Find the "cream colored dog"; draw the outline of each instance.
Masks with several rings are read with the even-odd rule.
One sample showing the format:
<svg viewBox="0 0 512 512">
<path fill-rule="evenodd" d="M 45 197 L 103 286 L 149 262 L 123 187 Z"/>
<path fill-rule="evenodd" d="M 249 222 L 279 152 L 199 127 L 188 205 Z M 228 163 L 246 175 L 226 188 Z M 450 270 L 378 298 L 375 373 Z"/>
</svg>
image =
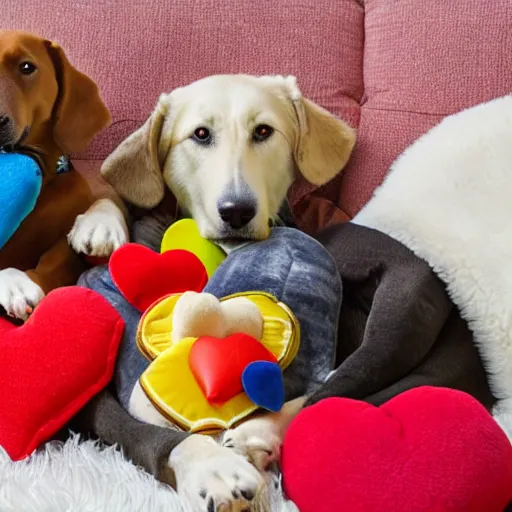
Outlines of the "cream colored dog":
<svg viewBox="0 0 512 512">
<path fill-rule="evenodd" d="M 301 95 L 294 77 L 227 75 L 205 78 L 161 96 L 155 110 L 145 124 L 123 142 L 104 162 L 101 173 L 120 195 L 133 204 L 148 209 L 157 206 L 163 198 L 166 185 L 173 192 L 181 209 L 195 219 L 203 236 L 222 243 L 234 239 L 261 240 L 269 236 L 269 220 L 276 215 L 298 171 L 311 183 L 321 186 L 332 178 L 346 165 L 355 141 L 354 132 L 345 123 Z M 203 435 L 192 435 L 180 443 L 171 453 L 170 464 L 175 471 L 178 491 L 197 510 L 237 510 L 239 506 L 246 507 L 261 482 L 261 477 L 247 459 L 261 469 L 277 455 L 286 426 L 303 405 L 303 398 L 286 405 L 280 413 L 250 420 L 224 435 L 224 447 Z M 166 426 L 166 421 L 150 403 L 137 385 L 131 399 L 130 412 L 143 421 Z"/>
<path fill-rule="evenodd" d="M 203 236 L 210 239 L 223 240 L 232 238 L 265 239 L 269 233 L 268 220 L 276 215 L 298 170 L 311 183 L 321 185 L 333 178 L 346 164 L 354 143 L 354 133 L 347 125 L 323 109 L 301 96 L 294 77 L 261 77 L 225 75 L 209 77 L 161 96 L 155 110 L 143 127 L 126 139 L 104 162 L 102 174 L 120 195 L 132 203 L 145 208 L 153 208 L 163 199 L 165 185 L 171 189 L 181 208 L 195 219 Z"/>
</svg>

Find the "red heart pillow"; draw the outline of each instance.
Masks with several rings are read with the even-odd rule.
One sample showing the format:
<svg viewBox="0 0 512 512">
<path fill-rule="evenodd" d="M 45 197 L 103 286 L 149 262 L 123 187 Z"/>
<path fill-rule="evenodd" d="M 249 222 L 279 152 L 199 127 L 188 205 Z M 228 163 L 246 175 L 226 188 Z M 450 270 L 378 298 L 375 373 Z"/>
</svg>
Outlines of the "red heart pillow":
<svg viewBox="0 0 512 512">
<path fill-rule="evenodd" d="M 153 303 L 167 295 L 189 291 L 201 292 L 208 280 L 208 275 L 204 266 L 197 256 L 187 250 L 171 250 L 160 254 L 144 246 L 133 243 L 129 243 L 122 246 L 113 253 L 109 261 L 109 269 L 114 283 L 128 302 L 141 312 L 145 312 Z"/>
<path fill-rule="evenodd" d="M 27 322 L 19 328 L 4 318 L 0 319 L 0 444 L 14 461 L 24 458 L 53 435 L 96 394 L 107 385 L 112 376 L 118 348 L 124 328 L 124 323 L 115 309 L 101 296 L 94 291 L 79 287 L 67 287 L 53 291 L 41 302 Z"/>
<path fill-rule="evenodd" d="M 302 512 L 502 512 L 512 499 L 512 448 L 508 439 L 483 406 L 467 394 L 442 388 L 422 387 L 401 394 L 379 408 L 354 400 L 335 398 L 327 399 L 303 410 L 290 425 L 283 445 L 282 468 L 286 493 Z"/>
<path fill-rule="evenodd" d="M 189 364 L 192 372 L 208 401 L 213 404 L 221 405 L 243 391 L 242 374 L 247 365 L 255 361 L 268 361 L 277 363 L 277 359 L 261 342 L 246 334 L 238 333 L 222 339 L 204 336 L 199 338 L 192 346 L 189 356 Z"/>
</svg>

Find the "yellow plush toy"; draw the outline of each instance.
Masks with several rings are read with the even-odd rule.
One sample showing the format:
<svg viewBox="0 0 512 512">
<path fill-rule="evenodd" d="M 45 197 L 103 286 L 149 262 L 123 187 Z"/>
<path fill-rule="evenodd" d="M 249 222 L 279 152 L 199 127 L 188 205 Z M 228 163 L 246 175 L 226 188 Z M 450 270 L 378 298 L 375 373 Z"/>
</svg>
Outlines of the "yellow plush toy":
<svg viewBox="0 0 512 512">
<path fill-rule="evenodd" d="M 198 227 L 193 219 L 181 219 L 170 226 L 164 234 L 161 245 L 161 253 L 177 249 L 184 249 L 196 255 L 205 267 L 209 278 L 212 276 L 216 269 L 225 259 L 226 255 L 222 249 L 212 242 L 204 238 L 200 235 Z"/>
<path fill-rule="evenodd" d="M 165 297 L 146 311 L 140 322 L 137 339 L 138 347 L 152 363 L 140 378 L 142 388 L 159 412 L 182 429 L 194 432 L 210 433 L 230 428 L 262 406 L 249 397 L 248 392 L 253 396 L 251 389 L 256 389 L 254 396 L 259 394 L 261 382 L 254 384 L 254 375 L 258 376 L 259 365 L 278 366 L 279 374 L 292 362 L 299 348 L 299 325 L 291 311 L 271 295 L 260 292 L 250 292 L 218 299 L 207 293 L 186 292 Z M 281 403 L 285 392 L 276 385 L 264 393 L 267 403 Z M 274 393 L 282 393 L 283 397 L 275 398 Z"/>
</svg>

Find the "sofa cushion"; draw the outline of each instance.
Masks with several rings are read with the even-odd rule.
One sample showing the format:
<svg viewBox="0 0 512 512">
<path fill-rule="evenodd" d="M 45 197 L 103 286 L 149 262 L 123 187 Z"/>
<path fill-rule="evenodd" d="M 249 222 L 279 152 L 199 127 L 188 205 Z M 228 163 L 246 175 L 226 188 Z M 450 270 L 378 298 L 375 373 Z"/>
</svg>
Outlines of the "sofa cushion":
<svg viewBox="0 0 512 512">
<path fill-rule="evenodd" d="M 493 0 L 491 10 L 488 0 L 466 0 L 460 3 L 441 0 L 286 0 L 279 1 L 225 0 L 221 3 L 210 0 L 100 0 L 94 2 L 62 2 L 58 0 L 4 0 L 2 7 L 2 28 L 20 28 L 39 33 L 60 42 L 76 65 L 98 81 L 114 120 L 113 125 L 95 140 L 86 153 L 76 156 L 83 160 L 101 160 L 125 137 L 143 122 L 154 106 L 160 93 L 204 76 L 217 73 L 296 74 L 304 94 L 359 128 L 357 147 L 346 170 L 329 184 L 317 190 L 299 178 L 289 194 L 300 225 L 311 232 L 329 223 L 346 220 L 358 211 L 381 181 L 393 159 L 410 143 L 444 116 L 465 107 L 509 92 L 512 81 L 512 6 L 508 0 Z M 83 164 L 82 168 L 97 169 L 97 161 L 95 166 Z"/>
<path fill-rule="evenodd" d="M 142 124 L 155 105 L 160 94 L 204 76 L 220 73 L 296 74 L 303 93 L 354 125 L 358 123 L 359 105 L 362 94 L 361 59 L 363 44 L 363 10 L 360 4 L 352 0 L 284 0 L 280 1 L 226 0 L 222 2 L 211 0 L 99 0 L 95 2 L 66 2 L 65 7 L 61 0 L 6 0 L 2 7 L 3 28 L 18 28 L 39 33 L 60 43 L 73 63 L 97 81 L 113 117 L 113 124 L 96 139 L 85 154 L 75 155 L 82 160 L 101 160 L 124 138 Z M 296 197 L 310 190 L 302 181 L 298 184 Z"/>
<path fill-rule="evenodd" d="M 366 0 L 363 65 L 364 91 L 361 107 L 357 146 L 350 163 L 342 175 L 314 195 L 329 199 L 351 217 L 369 200 L 374 189 L 379 185 L 392 161 L 411 143 L 445 116 L 465 108 L 511 92 L 512 82 L 512 3 L 508 0 L 493 0 L 492 5 L 486 0 L 469 0 L 448 2 L 444 0 Z M 322 218 L 324 224 L 330 221 Z"/>
</svg>

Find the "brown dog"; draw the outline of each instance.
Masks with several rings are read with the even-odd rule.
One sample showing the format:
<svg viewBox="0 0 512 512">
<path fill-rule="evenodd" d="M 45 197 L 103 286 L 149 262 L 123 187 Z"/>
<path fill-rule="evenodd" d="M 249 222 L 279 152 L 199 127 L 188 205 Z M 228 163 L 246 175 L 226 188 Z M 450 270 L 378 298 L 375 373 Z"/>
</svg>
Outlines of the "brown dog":
<svg viewBox="0 0 512 512">
<path fill-rule="evenodd" d="M 71 65 L 62 49 L 55 43 L 27 33 L 14 31 L 0 31 L 0 149 L 28 154 L 36 158 L 40 164 L 43 175 L 43 184 L 36 206 L 0 252 L 0 305 L 13 317 L 24 318 L 46 293 L 57 287 L 74 284 L 85 267 L 78 251 L 105 257 L 127 239 L 127 229 L 123 216 L 114 203 L 107 199 L 96 201 L 85 179 L 75 171 L 60 174 L 56 172 L 58 159 L 63 155 L 83 150 L 97 133 L 111 123 L 111 118 L 94 82 Z"/>
</svg>

